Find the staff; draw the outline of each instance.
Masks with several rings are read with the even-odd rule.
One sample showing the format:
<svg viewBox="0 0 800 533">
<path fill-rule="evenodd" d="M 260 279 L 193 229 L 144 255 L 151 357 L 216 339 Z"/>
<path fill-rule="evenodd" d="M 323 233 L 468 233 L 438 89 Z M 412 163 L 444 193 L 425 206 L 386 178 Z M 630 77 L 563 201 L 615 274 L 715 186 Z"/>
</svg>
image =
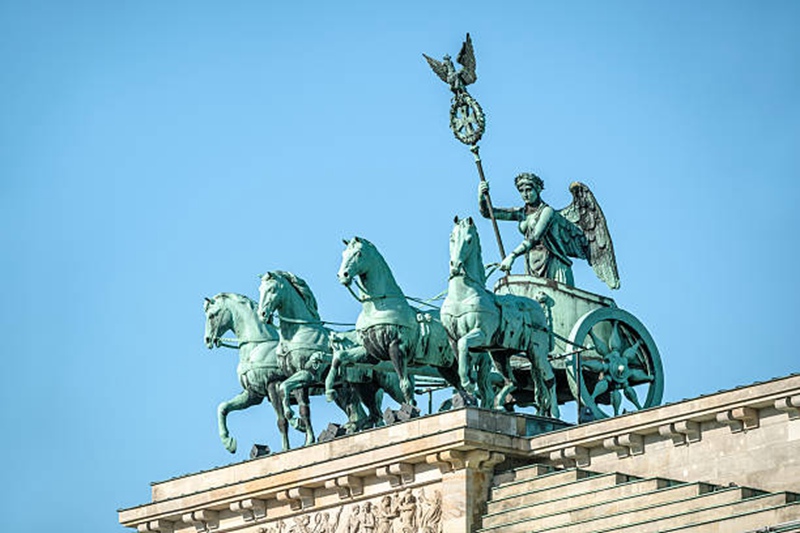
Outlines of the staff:
<svg viewBox="0 0 800 533">
<path fill-rule="evenodd" d="M 474 156 L 479 175 L 480 181 L 486 181 L 479 152 L 478 142 L 485 131 L 485 116 L 479 104 L 466 90 L 466 86 L 475 82 L 477 78 L 475 67 L 476 63 L 471 38 L 468 32 L 456 61 L 463 67 L 457 71 L 449 55 L 444 55 L 442 62 L 423 54 L 429 65 L 439 78 L 449 85 L 453 94 L 450 112 L 450 127 L 457 139 L 464 144 L 469 146 Z M 502 260 L 506 255 L 495 216 L 488 190 L 484 194 L 489 208 L 489 212 Z"/>
</svg>

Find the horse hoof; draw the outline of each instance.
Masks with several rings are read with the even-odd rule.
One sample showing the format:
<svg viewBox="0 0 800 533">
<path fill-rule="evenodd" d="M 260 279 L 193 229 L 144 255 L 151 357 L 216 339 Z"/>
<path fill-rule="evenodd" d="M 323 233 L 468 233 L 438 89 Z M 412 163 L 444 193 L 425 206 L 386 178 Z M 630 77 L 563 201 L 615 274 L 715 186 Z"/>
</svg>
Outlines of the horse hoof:
<svg viewBox="0 0 800 533">
<path fill-rule="evenodd" d="M 336 397 L 336 393 L 333 391 L 328 391 L 330 392 L 326 392 L 326 398 L 327 402 L 331 402 L 335 401 Z"/>
</svg>

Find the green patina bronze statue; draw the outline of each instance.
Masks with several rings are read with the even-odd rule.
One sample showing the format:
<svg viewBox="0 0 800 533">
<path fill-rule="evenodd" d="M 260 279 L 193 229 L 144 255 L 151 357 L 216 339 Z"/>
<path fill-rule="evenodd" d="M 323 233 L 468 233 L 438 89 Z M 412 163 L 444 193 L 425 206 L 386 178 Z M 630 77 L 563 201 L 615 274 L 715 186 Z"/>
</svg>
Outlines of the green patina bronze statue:
<svg viewBox="0 0 800 533">
<path fill-rule="evenodd" d="M 613 245 L 602 210 L 588 186 L 576 181 L 569 187 L 574 199 L 565 209 L 555 210 L 540 198 L 545 183 L 534 173 L 521 173 L 515 179 L 515 184 L 525 204 L 518 208 L 493 208 L 486 199 L 490 185 L 485 181 L 479 182 L 478 195 L 480 213 L 485 217 L 518 222 L 524 240 L 501 261 L 500 269 L 509 273 L 516 258 L 525 255 L 526 274 L 555 280 L 570 286 L 574 286 L 571 258 L 586 259 L 593 268 L 598 277 L 613 289 L 618 289 L 620 285 Z"/>
<path fill-rule="evenodd" d="M 363 305 L 356 326 L 362 346 L 352 350 L 341 350 L 335 354 L 329 379 L 333 379 L 338 368 L 357 362 L 371 362 L 390 361 L 397 373 L 406 403 L 414 406 L 414 367 L 427 366 L 432 367 L 469 402 L 473 402 L 473 394 L 477 393 L 483 406 L 492 405 L 493 395 L 489 373 L 490 362 L 478 353 L 468 361 L 463 357 L 459 361 L 452 350 L 448 336 L 438 318 L 438 313 L 418 311 L 410 306 L 384 258 L 372 243 L 360 236 L 347 241 L 338 275 L 339 282 L 349 288 L 355 283 L 361 295 L 356 296 Z"/>
<path fill-rule="evenodd" d="M 479 104 L 467 91 L 466 86 L 472 84 L 477 80 L 475 55 L 470 35 L 468 32 L 456 61 L 464 67 L 457 71 L 450 56 L 446 54 L 441 62 L 423 53 L 423 55 L 435 74 L 443 81 L 448 84 L 453 94 L 450 112 L 450 127 L 457 139 L 466 145 L 475 145 L 480 139 L 485 129 L 485 116 Z"/>
<path fill-rule="evenodd" d="M 503 376 L 504 386 L 496 396 L 494 408 L 505 409 L 508 395 L 515 391 L 519 385 L 512 366 L 512 356 L 522 352 L 530 363 L 530 381 L 534 386 L 535 403 L 538 414 L 555 418 L 559 417 L 555 375 L 548 359 L 551 345 L 548 322 L 541 305 L 533 299 L 514 295 L 497 295 L 487 290 L 479 235 L 471 217 L 460 221 L 457 216 L 450 238 L 450 273 L 447 296 L 441 310 L 442 321 L 457 350 L 459 360 L 462 365 L 468 364 L 472 353 L 489 351 L 496 369 Z"/>
<path fill-rule="evenodd" d="M 404 399 L 397 379 L 394 374 L 361 367 L 347 369 L 338 382 L 332 377 L 328 379 L 333 354 L 336 349 L 356 349 L 360 347 L 356 331 L 334 332 L 327 328 L 318 313 L 316 299 L 307 283 L 301 278 L 289 272 L 273 271 L 262 275 L 259 287 L 258 317 L 266 323 L 271 322 L 273 315 L 277 315 L 279 322 L 280 342 L 276 349 L 276 356 L 288 376 L 280 385 L 283 403 L 283 414 L 293 426 L 306 432 L 306 445 L 314 441 L 306 402 L 300 404 L 300 420 L 291 409 L 290 400 L 297 390 L 322 390 L 323 383 L 329 385 L 328 398 L 334 400 L 348 412 L 349 421 L 345 428 L 348 433 L 380 425 L 382 421 L 381 412 L 382 391 L 386 392 L 399 403 Z M 346 408 L 354 402 L 361 402 L 369 410 L 366 414 Z"/>
</svg>

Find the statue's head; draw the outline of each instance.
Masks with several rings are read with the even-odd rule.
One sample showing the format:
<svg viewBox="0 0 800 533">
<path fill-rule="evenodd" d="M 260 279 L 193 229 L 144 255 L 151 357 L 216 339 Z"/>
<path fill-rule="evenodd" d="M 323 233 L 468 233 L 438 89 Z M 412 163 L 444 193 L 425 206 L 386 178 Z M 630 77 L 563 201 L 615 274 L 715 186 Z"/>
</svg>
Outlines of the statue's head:
<svg viewBox="0 0 800 533">
<path fill-rule="evenodd" d="M 523 185 L 535 188 L 538 194 L 544 189 L 544 185 L 543 181 L 540 177 L 533 173 L 525 172 L 518 174 L 515 178 L 515 186 L 519 191 Z"/>
<path fill-rule="evenodd" d="M 521 195 L 523 200 L 527 203 L 533 203 L 538 199 L 541 192 L 544 188 L 543 180 L 534 173 L 525 172 L 515 176 L 515 185 Z"/>
</svg>

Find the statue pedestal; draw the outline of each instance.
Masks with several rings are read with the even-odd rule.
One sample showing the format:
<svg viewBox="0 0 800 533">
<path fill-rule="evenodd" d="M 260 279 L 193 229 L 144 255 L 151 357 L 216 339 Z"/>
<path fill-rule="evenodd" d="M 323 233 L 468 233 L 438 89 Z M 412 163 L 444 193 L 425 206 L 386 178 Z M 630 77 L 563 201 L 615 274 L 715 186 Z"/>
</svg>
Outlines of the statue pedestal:
<svg viewBox="0 0 800 533">
<path fill-rule="evenodd" d="M 745 501 L 697 510 L 696 523 L 709 524 L 725 521 L 730 531 L 751 530 L 800 519 L 800 389 L 800 374 L 577 426 L 543 418 L 468 408 L 432 415 L 295 450 L 267 456 L 153 484 L 151 503 L 120 511 L 120 523 L 143 532 L 341 533 L 470 532 L 481 526 L 527 530 L 545 529 L 533 521 L 573 520 L 569 510 L 596 511 L 597 520 L 607 520 L 608 491 L 627 488 L 585 489 L 581 479 L 628 481 L 660 479 L 660 488 L 695 482 L 720 494 L 734 486 L 751 491 Z M 660 531 L 682 526 L 691 518 L 677 502 L 677 512 L 661 517 L 670 507 L 657 502 L 666 492 L 655 489 L 653 493 L 639 495 L 642 503 L 631 508 L 630 524 L 653 519 Z M 549 494 L 553 501 L 546 517 L 540 507 L 550 505 L 541 494 Z M 497 487 L 488 503 L 489 485 Z M 587 525 L 584 530 L 598 530 L 606 527 Z M 567 491 L 555 498 L 553 490 Z M 570 474 L 574 483 L 563 481 Z"/>
<path fill-rule="evenodd" d="M 529 438 L 533 435 L 569 426 L 557 420 L 469 408 L 424 417 L 342 438 L 153 484 L 151 503 L 120 512 L 120 522 L 139 531 L 173 532 L 238 531 L 245 533 L 266 533 L 287 531 L 349 531 L 347 523 L 360 523 L 360 531 L 419 531 L 463 533 L 472 530 L 482 512 L 495 466 L 505 461 L 523 460 L 529 453 Z"/>
</svg>

